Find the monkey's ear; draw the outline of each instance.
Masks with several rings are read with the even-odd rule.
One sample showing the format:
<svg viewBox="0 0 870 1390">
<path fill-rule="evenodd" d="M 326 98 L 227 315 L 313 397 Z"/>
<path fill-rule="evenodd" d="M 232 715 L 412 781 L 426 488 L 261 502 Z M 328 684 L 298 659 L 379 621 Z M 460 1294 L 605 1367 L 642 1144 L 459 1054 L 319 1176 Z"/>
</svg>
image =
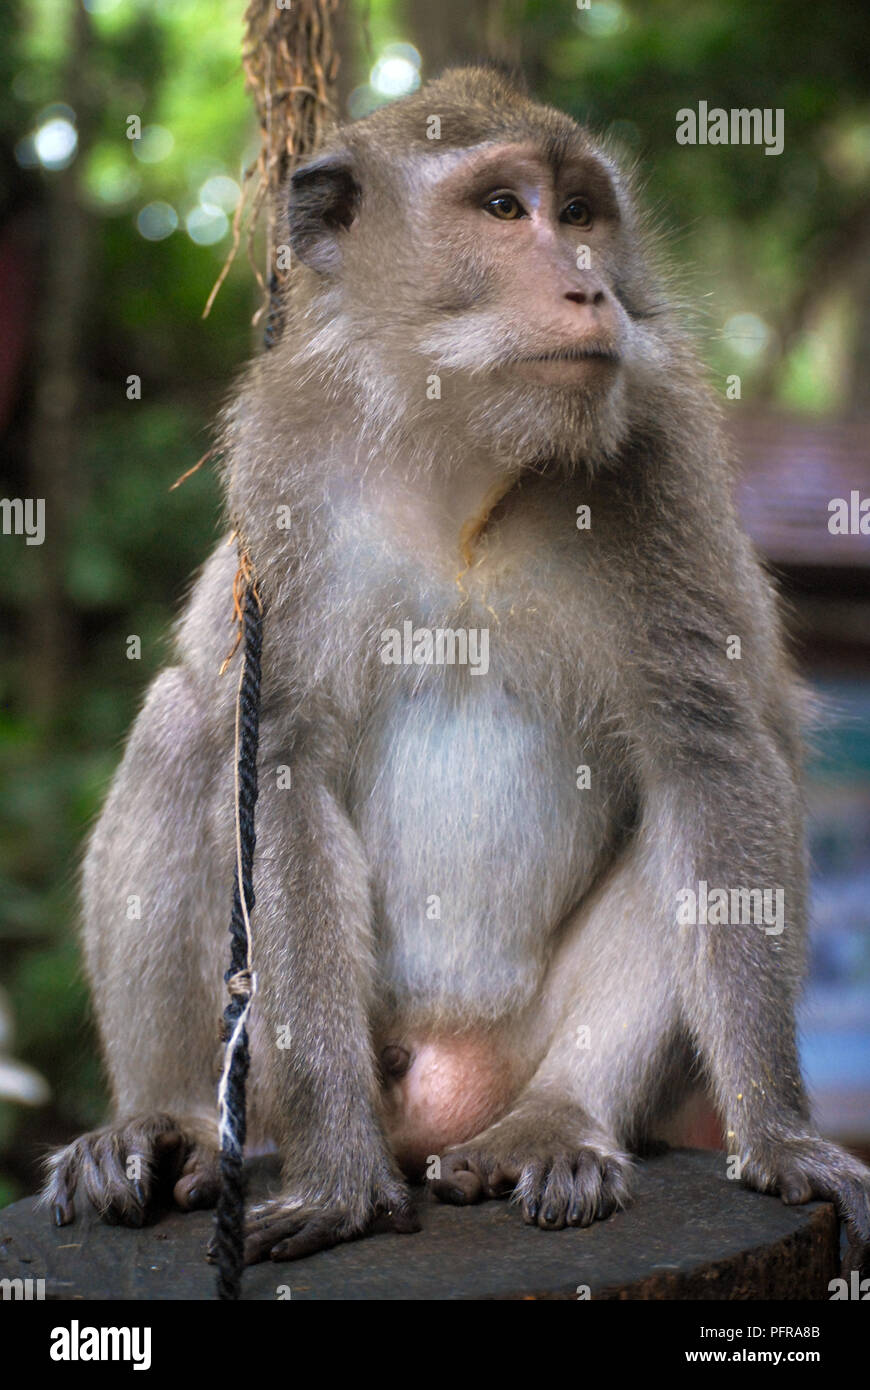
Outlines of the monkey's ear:
<svg viewBox="0 0 870 1390">
<path fill-rule="evenodd" d="M 339 235 L 350 226 L 356 217 L 360 200 L 360 188 L 353 171 L 351 156 L 345 150 L 322 156 L 297 169 L 290 179 L 289 232 L 291 250 L 302 261 L 321 274 L 336 270 L 340 263 Z"/>
</svg>

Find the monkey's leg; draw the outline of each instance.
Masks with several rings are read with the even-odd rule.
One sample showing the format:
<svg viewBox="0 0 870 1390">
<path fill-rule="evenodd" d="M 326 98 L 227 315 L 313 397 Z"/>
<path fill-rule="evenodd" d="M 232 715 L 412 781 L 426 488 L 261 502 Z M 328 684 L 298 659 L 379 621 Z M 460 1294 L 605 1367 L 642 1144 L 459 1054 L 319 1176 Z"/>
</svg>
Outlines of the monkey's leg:
<svg viewBox="0 0 870 1390">
<path fill-rule="evenodd" d="M 651 1113 L 678 1103 L 688 1082 L 680 1038 L 678 1008 L 666 952 L 654 949 L 649 932 L 649 912 L 635 851 L 628 852 L 566 925 L 547 978 L 543 1006 L 531 1025 L 530 1050 L 541 1053 L 540 1038 L 545 1038 L 543 1059 L 511 1110 L 476 1137 L 446 1153 L 434 1189 L 441 1200 L 461 1204 L 513 1192 L 526 1221 L 546 1229 L 589 1224 L 630 1203 L 631 1161 L 626 1148 L 648 1132 Z"/>
<path fill-rule="evenodd" d="M 181 667 L 165 671 L 154 683 L 134 729 L 88 851 L 83 874 L 84 949 L 113 1100 L 111 1124 L 79 1139 L 51 1157 L 45 1195 L 60 1225 L 74 1219 L 74 1193 L 79 1185 L 106 1219 L 140 1226 L 165 1200 L 186 1209 L 213 1205 L 217 1194 L 217 1148 L 215 1110 L 227 890 L 231 877 L 231 845 L 224 854 L 217 848 L 212 811 L 215 768 L 227 767 L 226 784 L 214 797 L 231 798 L 230 744 L 224 756 L 207 727 L 193 681 Z"/>
<path fill-rule="evenodd" d="M 371 906 L 368 869 L 359 839 L 336 796 L 322 783 L 326 754 L 294 751 L 292 791 L 281 790 L 264 778 L 259 802 L 256 884 L 255 966 L 258 978 L 253 1030 L 259 1052 L 253 1098 L 256 1123 L 277 1141 L 283 1162 L 283 1194 L 250 1213 L 246 1246 L 246 1261 L 293 1259 L 381 1227 L 404 1231 L 418 1229 L 406 1187 L 387 1148 L 378 1117 L 378 1077 L 373 1056 L 369 1024 L 372 981 Z M 270 766 L 268 730 L 262 766 Z M 329 733 L 325 720 L 319 738 Z"/>
</svg>

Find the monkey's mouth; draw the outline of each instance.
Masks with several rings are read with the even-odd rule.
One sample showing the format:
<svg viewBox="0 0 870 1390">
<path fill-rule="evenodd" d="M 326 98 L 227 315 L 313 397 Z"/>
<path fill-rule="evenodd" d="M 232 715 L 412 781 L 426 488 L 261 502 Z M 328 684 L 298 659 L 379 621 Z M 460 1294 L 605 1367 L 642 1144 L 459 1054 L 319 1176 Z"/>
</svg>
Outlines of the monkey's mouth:
<svg viewBox="0 0 870 1390">
<path fill-rule="evenodd" d="M 512 368 L 518 376 L 531 384 L 597 391 L 607 389 L 620 362 L 620 356 L 612 346 L 599 343 L 587 343 L 549 352 L 513 359 Z"/>
<path fill-rule="evenodd" d="M 617 351 L 610 346 L 595 344 L 568 348 L 548 353 L 525 357 L 516 360 L 520 363 L 530 363 L 604 361 L 616 364 L 620 363 L 620 357 Z"/>
</svg>

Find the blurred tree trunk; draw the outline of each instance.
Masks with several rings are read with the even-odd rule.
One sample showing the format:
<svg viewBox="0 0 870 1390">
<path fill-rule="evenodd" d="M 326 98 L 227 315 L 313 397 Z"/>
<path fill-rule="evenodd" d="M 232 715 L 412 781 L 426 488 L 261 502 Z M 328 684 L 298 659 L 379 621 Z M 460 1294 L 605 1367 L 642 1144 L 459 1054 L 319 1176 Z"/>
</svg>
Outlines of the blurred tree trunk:
<svg viewBox="0 0 870 1390">
<path fill-rule="evenodd" d="M 341 56 L 335 82 L 335 100 L 337 116 L 341 122 L 348 118 L 347 105 L 351 90 L 364 80 L 371 64 L 370 55 L 367 50 L 367 33 L 362 22 L 365 16 L 364 8 L 349 0 L 338 7 L 334 23 L 336 52 Z"/>
<path fill-rule="evenodd" d="M 520 54 L 520 0 L 443 0 L 436 4 L 429 0 L 401 0 L 399 14 L 403 30 L 422 54 L 424 75 L 430 78 L 450 64 L 480 62 L 489 59 L 508 64 L 518 63 Z"/>
<path fill-rule="evenodd" d="M 87 319 L 91 224 L 77 194 L 79 166 L 87 139 L 89 94 L 86 69 L 90 32 L 89 14 L 79 2 L 66 5 L 68 34 L 66 66 L 58 85 L 64 99 L 76 114 L 79 144 L 76 158 L 65 170 L 46 174 L 46 237 L 40 255 L 41 288 L 36 329 L 36 386 L 29 441 L 28 495 L 45 500 L 45 539 L 40 550 L 33 604 L 28 626 L 26 660 L 31 711 L 39 721 L 47 721 L 61 709 L 73 655 L 73 623 L 66 590 L 68 538 L 77 495 L 74 474 L 76 425 L 80 424 L 85 358 L 81 345 Z"/>
</svg>

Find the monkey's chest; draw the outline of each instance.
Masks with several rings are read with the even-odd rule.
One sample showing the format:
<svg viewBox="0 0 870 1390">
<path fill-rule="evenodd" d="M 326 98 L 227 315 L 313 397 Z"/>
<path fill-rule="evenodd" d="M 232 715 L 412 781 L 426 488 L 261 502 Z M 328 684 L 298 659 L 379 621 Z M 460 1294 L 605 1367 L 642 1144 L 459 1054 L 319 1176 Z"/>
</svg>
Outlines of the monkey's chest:
<svg viewBox="0 0 870 1390">
<path fill-rule="evenodd" d="M 412 695 L 397 690 L 380 702 L 359 747 L 351 791 L 351 813 L 361 836 L 372 872 L 379 971 L 385 1006 L 401 1015 L 495 1019 L 527 1001 L 539 986 L 554 931 L 589 884 L 607 838 L 606 792 L 588 787 L 577 769 L 589 761 L 582 739 L 522 707 L 492 673 L 476 682 L 470 678 L 461 692 L 436 678 Z"/>
</svg>

